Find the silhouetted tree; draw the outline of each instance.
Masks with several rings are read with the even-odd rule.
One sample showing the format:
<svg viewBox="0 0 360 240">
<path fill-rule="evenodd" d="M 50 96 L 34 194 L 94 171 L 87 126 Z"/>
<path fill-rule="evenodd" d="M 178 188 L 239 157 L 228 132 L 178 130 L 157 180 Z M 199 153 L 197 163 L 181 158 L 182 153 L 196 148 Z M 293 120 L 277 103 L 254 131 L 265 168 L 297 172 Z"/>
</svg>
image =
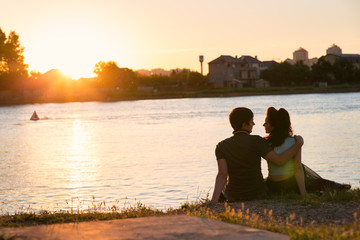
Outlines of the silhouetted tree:
<svg viewBox="0 0 360 240">
<path fill-rule="evenodd" d="M 291 79 L 295 85 L 308 85 L 313 84 L 309 81 L 311 81 L 311 72 L 309 66 L 306 65 L 301 61 L 292 66 L 292 79 Z"/>
<path fill-rule="evenodd" d="M 325 61 L 324 57 L 321 57 L 316 64 L 315 63 L 312 67 L 311 75 L 312 81 L 329 82 L 329 83 L 331 82 L 333 78 L 331 74 L 332 70 L 332 67 L 330 63 L 331 62 Z"/>
<path fill-rule="evenodd" d="M 41 76 L 42 74 L 40 72 L 32 71 L 30 72 L 30 76 L 27 82 L 26 83 L 26 89 L 29 90 L 33 90 L 31 91 L 43 89 L 47 88 L 47 85 L 43 83 L 42 78 L 41 80 Z"/>
<path fill-rule="evenodd" d="M 351 62 L 344 58 L 340 57 L 335 60 L 334 64 L 329 63 L 331 62 L 326 61 L 324 57 L 321 57 L 316 64 L 314 64 L 312 68 L 312 73 L 311 71 L 313 81 L 325 81 L 331 84 L 357 83 L 359 83 L 360 79 L 359 75 L 360 70 L 355 68 Z"/>
<path fill-rule="evenodd" d="M 191 71 L 187 69 L 184 69 L 178 72 L 174 71 L 173 71 L 170 77 L 176 81 L 179 85 L 188 89 L 199 89 L 206 86 L 207 80 L 206 82 L 207 79 L 199 73 L 197 72 Z"/>
<path fill-rule="evenodd" d="M 333 65 L 332 68 L 335 79 L 341 83 L 350 83 L 355 82 L 355 71 L 353 64 L 349 61 L 344 58 L 338 58 Z"/>
<path fill-rule="evenodd" d="M 131 69 L 125 68 L 120 68 L 118 67 L 116 62 L 112 61 L 104 62 L 105 61 L 100 61 L 95 65 L 94 69 L 94 73 L 97 74 L 98 81 L 99 87 L 108 88 L 131 88 L 132 84 L 134 84 L 136 78 L 136 74 Z"/>
<path fill-rule="evenodd" d="M 19 35 L 15 31 L 11 31 L 7 38 L 6 35 L 0 27 L 0 89 L 23 89 L 24 84 L 28 77 L 28 70 L 27 72 L 28 65 L 24 63 L 24 58 L 23 54 L 25 48 L 21 46 L 19 39 Z"/>
<path fill-rule="evenodd" d="M 285 61 L 284 62 L 277 64 L 273 64 L 270 68 L 263 71 L 262 70 L 261 77 L 264 79 L 269 81 L 271 86 L 290 86 L 291 84 L 294 80 L 294 70 L 293 66 L 289 63 Z"/>
</svg>

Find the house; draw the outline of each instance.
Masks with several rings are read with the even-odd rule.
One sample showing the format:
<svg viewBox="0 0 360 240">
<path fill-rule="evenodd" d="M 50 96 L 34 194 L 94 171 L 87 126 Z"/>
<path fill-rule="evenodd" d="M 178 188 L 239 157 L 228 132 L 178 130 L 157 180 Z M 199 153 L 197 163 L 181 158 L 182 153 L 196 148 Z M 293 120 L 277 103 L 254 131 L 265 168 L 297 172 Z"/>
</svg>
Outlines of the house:
<svg viewBox="0 0 360 240">
<path fill-rule="evenodd" d="M 259 79 L 260 75 L 260 71 L 261 61 L 258 60 L 256 55 L 255 58 L 254 58 L 250 56 L 242 56 L 240 59 L 240 80 L 250 81 L 249 82 L 251 86 L 255 85 L 253 84 L 255 80 Z"/>
<path fill-rule="evenodd" d="M 237 57 L 234 58 L 234 57 L 226 55 L 221 55 L 221 56 L 212 61 L 208 63 L 209 65 L 209 83 L 212 84 L 217 87 L 225 87 L 229 86 L 229 83 L 234 79 L 239 79 L 239 70 L 237 69 L 239 65 L 239 61 Z"/>
<path fill-rule="evenodd" d="M 327 54 L 324 58 L 324 60 L 329 62 L 333 65 L 338 58 L 343 58 L 347 60 L 352 63 L 355 68 L 360 69 L 360 54 Z"/>
<path fill-rule="evenodd" d="M 237 56 L 233 57 L 228 55 L 221 55 L 221 56 L 212 61 L 208 63 L 209 65 L 209 83 L 216 87 L 233 87 L 237 88 L 248 87 L 256 87 L 256 80 L 259 80 L 261 71 L 267 68 L 264 64 L 255 57 L 245 55 L 238 58 Z"/>
</svg>

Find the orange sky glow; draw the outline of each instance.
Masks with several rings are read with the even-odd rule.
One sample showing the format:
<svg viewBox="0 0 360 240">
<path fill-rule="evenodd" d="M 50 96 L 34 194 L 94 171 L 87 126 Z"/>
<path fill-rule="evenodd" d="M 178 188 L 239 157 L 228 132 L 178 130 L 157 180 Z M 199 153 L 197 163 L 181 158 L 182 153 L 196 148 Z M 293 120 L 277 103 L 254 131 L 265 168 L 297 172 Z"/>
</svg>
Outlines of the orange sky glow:
<svg viewBox="0 0 360 240">
<path fill-rule="evenodd" d="M 127 67 L 134 70 L 160 68 L 168 69 L 177 68 L 187 68 L 200 72 L 199 55 L 204 55 L 204 75 L 208 72 L 208 62 L 222 55 L 246 55 L 257 56 L 261 61 L 270 60 L 283 61 L 287 58 L 292 58 L 292 53 L 301 46 L 307 50 L 310 58 L 326 55 L 326 49 L 334 43 L 341 47 L 344 53 L 360 53 L 360 0 L 297 0 L 293 1 L 283 0 L 260 0 L 256 1 L 234 0 L 217 1 L 213 0 L 187 0 L 179 1 L 157 0 L 105 0 L 101 1 L 83 0 L 65 0 L 61 1 L 43 0 L 16 0 L 10 1 L 0 0 L 0 26 L 7 35 L 13 29 L 20 35 L 20 41 L 25 50 L 25 61 L 29 66 L 29 70 L 35 70 L 43 73 L 55 68 L 74 78 L 94 76 L 93 69 L 98 61 L 116 61 L 119 67 Z"/>
</svg>

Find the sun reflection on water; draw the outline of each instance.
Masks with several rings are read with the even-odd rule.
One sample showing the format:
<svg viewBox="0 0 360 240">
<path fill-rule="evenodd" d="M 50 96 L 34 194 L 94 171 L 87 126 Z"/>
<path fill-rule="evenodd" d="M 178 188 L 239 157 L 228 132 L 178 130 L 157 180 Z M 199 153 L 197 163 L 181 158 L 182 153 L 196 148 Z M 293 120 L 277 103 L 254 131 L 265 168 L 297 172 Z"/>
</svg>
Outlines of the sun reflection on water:
<svg viewBox="0 0 360 240">
<path fill-rule="evenodd" d="M 92 149 L 88 149 L 91 144 L 91 137 L 85 130 L 83 126 L 84 122 L 80 119 L 74 119 L 72 123 L 72 129 L 69 129 L 69 134 L 70 134 L 68 150 L 65 164 L 67 165 L 65 168 L 67 172 L 65 174 L 67 177 L 65 189 L 71 190 L 70 191 L 71 198 L 77 201 L 81 201 L 83 199 L 77 199 L 82 195 L 81 190 L 82 189 L 90 187 L 93 180 L 96 172 L 96 158 L 90 153 Z"/>
</svg>

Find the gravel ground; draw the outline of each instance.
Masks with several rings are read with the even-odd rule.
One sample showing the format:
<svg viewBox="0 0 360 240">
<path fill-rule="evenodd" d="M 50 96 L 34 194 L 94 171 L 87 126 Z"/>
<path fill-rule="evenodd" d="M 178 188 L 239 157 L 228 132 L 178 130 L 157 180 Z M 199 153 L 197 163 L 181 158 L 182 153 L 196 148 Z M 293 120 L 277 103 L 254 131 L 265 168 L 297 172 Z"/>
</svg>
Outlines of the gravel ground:
<svg viewBox="0 0 360 240">
<path fill-rule="evenodd" d="M 256 201 L 250 201 L 231 203 L 228 204 L 235 212 L 242 211 L 246 212 L 249 208 L 249 215 L 255 213 L 265 219 L 269 216 L 268 211 L 272 209 L 272 215 L 277 221 L 281 219 L 283 221 L 290 217 L 291 214 L 295 214 L 292 223 L 295 223 L 310 224 L 318 225 L 323 223 L 328 224 L 335 224 L 354 223 L 355 218 L 359 225 L 360 223 L 360 203 L 354 201 L 337 203 L 331 202 L 327 202 L 315 204 L 299 204 L 299 201 L 293 200 L 280 201 L 278 200 L 260 200 Z M 224 212 L 225 208 L 224 204 L 216 204 L 209 207 L 216 212 Z"/>
</svg>

